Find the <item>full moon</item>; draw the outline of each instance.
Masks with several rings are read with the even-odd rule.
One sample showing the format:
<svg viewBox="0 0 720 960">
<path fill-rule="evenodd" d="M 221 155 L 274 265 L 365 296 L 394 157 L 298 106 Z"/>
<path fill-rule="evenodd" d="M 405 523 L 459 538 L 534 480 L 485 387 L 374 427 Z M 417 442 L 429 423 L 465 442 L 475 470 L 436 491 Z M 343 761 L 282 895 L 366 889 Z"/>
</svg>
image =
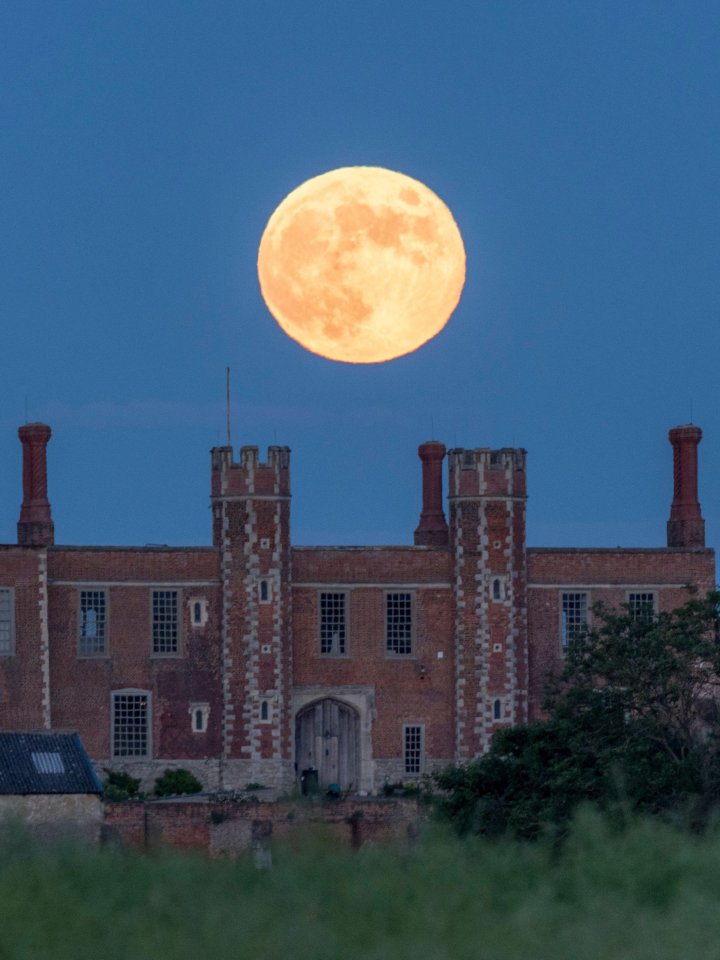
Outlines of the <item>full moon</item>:
<svg viewBox="0 0 720 960">
<path fill-rule="evenodd" d="M 264 302 L 283 330 L 308 350 L 330 359 L 351 363 L 377 363 L 411 353 L 436 335 L 445 325 L 459 301 L 465 278 L 465 252 L 461 234 L 447 206 L 425 184 L 400 173 L 377 167 L 340 168 L 308 180 L 290 193 L 272 213 L 261 239 L 258 257 L 259 281 Z"/>
</svg>

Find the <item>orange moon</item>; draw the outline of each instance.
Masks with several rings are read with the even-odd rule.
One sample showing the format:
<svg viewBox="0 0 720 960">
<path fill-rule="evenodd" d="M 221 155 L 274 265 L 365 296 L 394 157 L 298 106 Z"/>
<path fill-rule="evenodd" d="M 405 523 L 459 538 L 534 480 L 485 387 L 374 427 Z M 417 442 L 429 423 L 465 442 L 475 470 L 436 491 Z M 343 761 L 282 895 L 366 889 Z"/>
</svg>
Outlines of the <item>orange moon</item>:
<svg viewBox="0 0 720 960">
<path fill-rule="evenodd" d="M 340 168 L 308 180 L 289 194 L 278 206 L 268 221 L 259 246 L 258 271 L 263 301 L 284 331 L 309 351 L 337 361 L 352 363 L 378 363 L 408 354 L 435 336 L 445 325 L 459 301 L 465 278 L 465 252 L 461 234 L 447 206 L 426 185 L 405 175 L 379 167 Z"/>
</svg>

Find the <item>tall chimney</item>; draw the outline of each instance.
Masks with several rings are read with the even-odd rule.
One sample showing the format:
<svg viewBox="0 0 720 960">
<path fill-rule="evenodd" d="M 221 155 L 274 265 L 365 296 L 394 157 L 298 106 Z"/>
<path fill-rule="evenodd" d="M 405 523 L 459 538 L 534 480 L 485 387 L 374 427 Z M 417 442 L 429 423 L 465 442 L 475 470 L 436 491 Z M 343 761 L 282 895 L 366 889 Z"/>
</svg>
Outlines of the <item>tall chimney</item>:
<svg viewBox="0 0 720 960">
<path fill-rule="evenodd" d="M 443 510 L 442 499 L 442 464 L 446 449 L 444 445 L 437 441 L 428 441 L 418 447 L 418 454 L 422 462 L 422 488 L 423 492 L 422 507 L 419 524 L 414 533 L 414 545 L 433 546 L 448 546 L 449 540 L 448 529 Z"/>
<path fill-rule="evenodd" d="M 23 446 L 23 498 L 18 525 L 18 544 L 25 546 L 47 546 L 54 544 L 54 526 L 51 516 L 51 510 L 47 495 L 47 477 L 46 448 L 51 436 L 51 427 L 41 423 L 32 423 L 19 427 L 18 434 Z"/>
<path fill-rule="evenodd" d="M 693 425 L 684 425 L 669 430 L 669 439 L 673 447 L 674 492 L 669 521 L 667 525 L 667 547 L 704 547 L 705 543 L 704 523 L 698 498 L 698 480 L 697 447 L 702 435 L 701 429 Z"/>
</svg>

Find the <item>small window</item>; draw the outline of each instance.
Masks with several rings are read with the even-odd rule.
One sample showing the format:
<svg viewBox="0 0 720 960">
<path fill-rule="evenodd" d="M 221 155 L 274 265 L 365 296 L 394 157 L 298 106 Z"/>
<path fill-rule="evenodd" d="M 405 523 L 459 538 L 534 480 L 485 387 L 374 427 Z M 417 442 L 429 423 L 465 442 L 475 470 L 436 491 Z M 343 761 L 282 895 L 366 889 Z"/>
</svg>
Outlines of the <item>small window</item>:
<svg viewBox="0 0 720 960">
<path fill-rule="evenodd" d="M 396 655 L 410 655 L 412 651 L 412 595 L 408 593 L 386 593 L 386 648 L 388 653 Z"/>
<path fill-rule="evenodd" d="M 65 768 L 61 754 L 58 752 L 48 752 L 42 751 L 40 752 L 31 752 L 31 757 L 36 771 L 41 774 L 61 774 L 65 773 Z"/>
<path fill-rule="evenodd" d="M 80 628 L 78 652 L 80 656 L 86 656 L 103 655 L 106 651 L 107 600 L 105 590 L 81 590 L 80 595 Z"/>
<path fill-rule="evenodd" d="M 628 605 L 630 614 L 633 619 L 642 620 L 652 620 L 655 610 L 655 596 L 654 592 L 632 592 L 628 594 Z"/>
<path fill-rule="evenodd" d="M 423 762 L 424 744 L 423 727 L 420 725 L 405 725 L 403 729 L 403 747 L 404 773 L 412 775 L 421 775 L 423 768 Z"/>
<path fill-rule="evenodd" d="M 492 594 L 493 600 L 498 600 L 502 599 L 502 587 L 500 578 L 494 578 L 492 585 Z"/>
<path fill-rule="evenodd" d="M 14 592 L 13 588 L 0 587 L 0 655 L 12 655 L 15 651 L 15 613 Z"/>
<path fill-rule="evenodd" d="M 178 590 L 153 590 L 152 595 L 152 632 L 153 654 L 160 655 L 173 655 L 179 653 L 179 617 Z"/>
<path fill-rule="evenodd" d="M 271 593 L 270 582 L 266 579 L 259 580 L 259 599 L 261 604 L 266 604 L 271 602 Z"/>
<path fill-rule="evenodd" d="M 189 707 L 189 711 L 191 718 L 191 728 L 193 733 L 203 733 L 207 731 L 208 724 L 209 706 L 207 703 L 192 703 Z"/>
<path fill-rule="evenodd" d="M 498 720 L 502 719 L 502 703 L 500 699 L 495 699 L 493 705 L 493 719 Z"/>
<path fill-rule="evenodd" d="M 561 642 L 563 650 L 567 650 L 569 644 L 579 636 L 587 628 L 587 619 L 588 597 L 586 592 L 568 592 L 561 595 Z"/>
<path fill-rule="evenodd" d="M 320 596 L 320 650 L 322 654 L 344 655 L 346 651 L 346 637 L 347 633 L 346 614 L 346 594 L 339 592 L 322 592 Z"/>
<path fill-rule="evenodd" d="M 200 625 L 202 622 L 202 605 L 200 601 L 196 601 L 193 605 L 193 623 L 196 625 Z"/>
<path fill-rule="evenodd" d="M 267 722 L 270 718 L 269 704 L 267 700 L 263 700 L 261 703 L 260 716 L 261 721 Z"/>
<path fill-rule="evenodd" d="M 112 757 L 150 757 L 150 694 L 145 692 L 120 691 L 112 693 Z"/>
</svg>

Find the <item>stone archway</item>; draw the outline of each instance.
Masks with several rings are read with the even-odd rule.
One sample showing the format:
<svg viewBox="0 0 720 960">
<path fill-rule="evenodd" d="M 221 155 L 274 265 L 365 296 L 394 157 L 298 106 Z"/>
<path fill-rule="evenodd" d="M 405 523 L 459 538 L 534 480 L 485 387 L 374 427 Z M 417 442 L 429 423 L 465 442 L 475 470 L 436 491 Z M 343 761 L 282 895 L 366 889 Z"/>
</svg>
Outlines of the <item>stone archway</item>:
<svg viewBox="0 0 720 960">
<path fill-rule="evenodd" d="M 336 782 L 342 790 L 359 789 L 359 716 L 354 708 L 334 698 L 326 698 L 311 703 L 297 714 L 295 737 L 297 770 L 299 777 L 305 769 L 313 768 L 317 770 L 320 789 Z"/>
</svg>

